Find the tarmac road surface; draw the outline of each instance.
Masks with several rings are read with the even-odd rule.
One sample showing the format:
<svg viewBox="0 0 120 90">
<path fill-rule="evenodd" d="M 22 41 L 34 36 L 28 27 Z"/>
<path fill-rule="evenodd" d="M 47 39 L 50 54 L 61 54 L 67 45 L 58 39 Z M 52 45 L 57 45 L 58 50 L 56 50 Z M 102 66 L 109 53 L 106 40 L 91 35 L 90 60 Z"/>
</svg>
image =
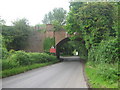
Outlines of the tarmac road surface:
<svg viewBox="0 0 120 90">
<path fill-rule="evenodd" d="M 2 79 L 2 88 L 88 88 L 87 84 L 84 78 L 83 71 L 83 67 L 81 62 L 80 62 L 78 57 L 76 56 L 72 56 L 74 57 L 61 57 L 65 59 L 65 61 L 55 64 L 40 68 L 38 68 L 33 70 L 27 71 L 27 72 L 12 76 Z"/>
</svg>

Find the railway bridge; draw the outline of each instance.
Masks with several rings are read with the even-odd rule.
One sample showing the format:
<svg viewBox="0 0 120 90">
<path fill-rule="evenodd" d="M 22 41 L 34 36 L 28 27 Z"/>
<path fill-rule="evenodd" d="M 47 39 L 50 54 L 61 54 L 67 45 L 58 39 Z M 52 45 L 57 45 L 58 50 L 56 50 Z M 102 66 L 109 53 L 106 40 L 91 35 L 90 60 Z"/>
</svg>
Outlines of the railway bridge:
<svg viewBox="0 0 120 90">
<path fill-rule="evenodd" d="M 44 46 L 43 45 L 45 38 L 55 38 L 55 42 L 56 54 L 59 59 L 59 55 L 60 53 L 59 52 L 60 46 L 64 44 L 66 42 L 71 40 L 69 38 L 70 36 L 67 32 L 66 30 L 62 29 L 58 31 L 54 31 L 54 29 L 53 25 L 49 24 L 48 23 L 44 29 L 45 29 L 45 32 L 41 32 L 35 29 L 34 30 L 30 36 L 29 36 L 28 40 L 28 44 L 26 48 L 25 47 L 25 51 L 32 52 L 44 52 Z M 75 40 L 83 40 L 79 38 L 78 38 Z"/>
</svg>

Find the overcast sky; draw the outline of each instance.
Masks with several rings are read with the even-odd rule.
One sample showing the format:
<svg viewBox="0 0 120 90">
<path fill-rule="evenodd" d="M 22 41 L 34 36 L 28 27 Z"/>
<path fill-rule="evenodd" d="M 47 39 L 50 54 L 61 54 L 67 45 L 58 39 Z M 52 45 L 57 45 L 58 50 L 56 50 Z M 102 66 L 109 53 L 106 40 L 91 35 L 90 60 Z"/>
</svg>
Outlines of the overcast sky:
<svg viewBox="0 0 120 90">
<path fill-rule="evenodd" d="M 42 23 L 42 21 L 44 17 L 44 15 L 55 8 L 57 8 L 61 7 L 66 10 L 68 11 L 69 9 L 69 0 L 0 0 L 0 17 L 6 21 L 6 25 L 12 25 L 11 21 L 13 21 L 17 19 L 18 18 L 25 18 L 29 20 L 30 24 L 30 25 L 34 25 L 40 23 Z"/>
</svg>

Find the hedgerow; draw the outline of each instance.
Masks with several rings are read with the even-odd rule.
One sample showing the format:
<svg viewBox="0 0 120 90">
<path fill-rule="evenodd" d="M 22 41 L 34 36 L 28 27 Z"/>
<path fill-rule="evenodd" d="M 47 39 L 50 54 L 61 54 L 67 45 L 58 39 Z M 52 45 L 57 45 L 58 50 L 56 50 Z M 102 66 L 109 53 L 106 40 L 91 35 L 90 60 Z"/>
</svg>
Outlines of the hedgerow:
<svg viewBox="0 0 120 90">
<path fill-rule="evenodd" d="M 12 55 L 7 55 L 9 56 L 5 59 L 2 59 L 2 68 L 3 70 L 10 69 L 22 66 L 30 65 L 35 64 L 37 64 L 40 63 L 38 64 L 51 62 L 53 61 L 57 61 L 57 58 L 55 56 L 46 54 L 47 53 L 41 53 L 33 52 L 35 53 L 30 52 L 20 51 L 14 51 L 14 53 L 13 54 L 9 53 Z"/>
<path fill-rule="evenodd" d="M 118 51 L 118 47 L 119 43 L 118 45 L 118 39 L 116 38 L 112 38 L 108 40 L 105 40 L 101 41 L 101 43 L 97 46 L 92 47 L 89 51 L 88 55 L 88 59 L 97 63 L 103 63 L 101 62 L 106 63 L 117 63 L 119 60 L 118 55 L 119 55 Z"/>
</svg>

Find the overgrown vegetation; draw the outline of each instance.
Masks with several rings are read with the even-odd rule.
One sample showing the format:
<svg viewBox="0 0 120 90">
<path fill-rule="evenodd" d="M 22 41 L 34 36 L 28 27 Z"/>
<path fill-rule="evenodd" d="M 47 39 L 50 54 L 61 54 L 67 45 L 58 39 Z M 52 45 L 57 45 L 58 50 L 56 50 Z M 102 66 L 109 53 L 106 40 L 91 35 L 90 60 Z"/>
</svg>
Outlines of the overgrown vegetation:
<svg viewBox="0 0 120 90">
<path fill-rule="evenodd" d="M 2 68 L 3 70 L 8 69 L 9 69 L 21 66 L 30 65 L 36 63 L 43 63 L 52 61 L 56 60 L 56 57 L 54 56 L 49 55 L 45 53 L 32 53 L 30 52 L 28 53 L 24 51 L 15 51 L 15 52 L 11 54 L 10 52 L 7 57 L 5 58 L 7 59 L 2 59 L 2 64 L 3 64 Z"/>
<path fill-rule="evenodd" d="M 87 2 L 89 3 L 83 2 L 71 2 L 70 5 L 70 11 L 67 17 L 66 29 L 68 30 L 68 33 L 72 35 L 72 39 L 81 38 L 85 43 L 86 44 L 82 44 L 80 39 L 80 43 L 77 45 L 79 48 L 80 57 L 87 60 L 86 69 L 86 73 L 89 80 L 89 82 L 92 88 L 117 88 L 118 86 L 118 81 L 120 81 L 120 77 L 119 76 L 120 74 L 118 70 L 119 56 L 119 40 L 118 40 L 120 35 L 118 27 L 119 23 L 118 8 L 120 4 L 119 2 Z M 2 50 L 2 60 L 0 60 L 0 64 L 3 60 L 3 77 L 4 77 L 22 72 L 23 72 L 29 69 L 39 67 L 40 64 L 56 62 L 57 61 L 56 57 L 49 55 L 45 53 L 27 53 L 23 51 L 15 51 L 13 50 L 19 50 L 25 47 L 25 43 L 29 34 L 30 27 L 27 20 L 25 19 L 18 20 L 14 22 L 13 21 L 13 26 L 6 26 L 4 25 L 5 21 L 0 19 L 0 26 L 1 24 L 3 29 L 2 36 L 0 33 L 0 41 L 2 38 L 3 42 L 2 49 L 0 46 L 0 50 Z M 66 12 L 62 9 L 54 9 L 53 12 L 49 12 L 47 15 L 46 13 L 43 23 L 48 24 L 55 24 L 54 29 L 56 30 L 60 30 L 61 26 L 66 24 L 65 23 L 65 16 Z M 44 42 L 44 46 L 45 52 L 48 52 L 50 48 L 54 45 L 54 39 L 52 38 L 46 38 Z M 68 49 L 72 51 L 74 46 L 73 43 L 68 43 L 72 46 L 63 45 L 65 46 L 60 49 L 66 51 Z M 66 54 L 65 52 L 63 53 Z"/>
<path fill-rule="evenodd" d="M 48 38 L 50 37 L 46 38 L 45 38 L 44 42 L 43 46 L 44 44 L 44 50 L 45 52 L 49 52 L 49 51 L 52 46 L 54 46 L 54 38 Z"/>
<path fill-rule="evenodd" d="M 57 58 L 55 56 L 44 53 L 40 53 L 34 52 L 35 53 L 30 52 L 20 51 L 20 50 L 24 49 L 27 44 L 27 39 L 31 32 L 31 27 L 29 25 L 27 20 L 25 19 L 20 19 L 13 22 L 13 26 L 8 26 L 4 25 L 3 20 L 0 19 L 0 22 L 2 26 L 2 31 L 0 35 L 0 41 L 2 41 L 2 43 L 0 43 L 0 45 L 3 45 L 0 47 L 0 51 L 2 51 L 0 55 L 1 56 L 0 63 L 1 68 L 2 66 L 2 71 L 0 71 L 0 77 L 5 77 L 9 76 L 23 72 L 39 67 L 48 65 L 54 63 L 58 62 Z M 51 43 L 51 42 L 52 41 L 48 42 Z M 54 39 L 49 39 L 52 40 Z"/>
<path fill-rule="evenodd" d="M 73 38 L 76 38 L 76 34 L 75 36 L 74 33 L 77 33 L 81 35 L 79 37 L 83 39 L 85 42 L 85 48 L 86 48 L 88 52 L 86 53 L 88 57 L 87 58 L 86 71 L 91 87 L 98 88 L 114 88 L 118 87 L 117 84 L 117 83 L 120 79 L 118 75 L 119 75 L 118 71 L 118 67 L 117 65 L 119 60 L 118 45 L 119 47 L 118 37 L 119 33 L 118 32 L 118 9 L 119 3 L 115 2 L 114 3 L 108 2 L 88 2 L 90 3 L 82 2 L 71 2 L 70 5 L 70 10 L 69 14 L 67 18 L 67 23 L 66 27 L 69 33 L 69 34 L 73 35 Z M 83 46 L 80 45 L 82 49 Z"/>
<path fill-rule="evenodd" d="M 118 79 L 119 79 L 118 74 L 118 63 L 113 64 L 103 63 L 97 64 L 92 61 L 89 61 L 86 66 L 86 72 L 89 82 L 87 83 L 90 83 L 90 87 L 95 88 L 118 88 L 118 82 L 119 84 Z"/>
<path fill-rule="evenodd" d="M 35 53 L 37 52 L 33 53 L 29 52 L 30 53 L 23 51 L 15 51 L 13 50 L 9 52 L 8 53 L 4 59 L 0 60 L 0 61 L 2 64 L 3 76 L 1 77 L 4 77 L 20 73 L 31 69 L 43 66 L 57 62 L 58 62 L 57 58 L 55 56 L 46 54 L 47 53 Z"/>
<path fill-rule="evenodd" d="M 96 63 L 107 63 L 112 64 L 120 62 L 119 61 L 118 54 L 119 56 L 118 49 L 118 39 L 116 38 L 111 39 L 113 38 L 110 39 L 106 41 L 107 40 L 103 41 L 105 40 L 101 41 L 101 43 L 97 46 L 95 46 L 90 49 L 88 55 L 89 60 L 94 61 Z"/>
<path fill-rule="evenodd" d="M 3 40 L 2 38 L 3 45 L 2 43 L 3 47 L 7 48 L 7 50 L 11 50 L 12 49 L 16 50 L 20 50 L 25 48 L 27 44 L 27 42 L 26 42 L 30 33 L 31 29 L 31 27 L 29 25 L 28 20 L 23 18 L 24 19 L 20 19 L 13 22 L 13 26 L 10 26 L 2 25 L 2 33 L 1 31 L 2 35 Z"/>
</svg>

